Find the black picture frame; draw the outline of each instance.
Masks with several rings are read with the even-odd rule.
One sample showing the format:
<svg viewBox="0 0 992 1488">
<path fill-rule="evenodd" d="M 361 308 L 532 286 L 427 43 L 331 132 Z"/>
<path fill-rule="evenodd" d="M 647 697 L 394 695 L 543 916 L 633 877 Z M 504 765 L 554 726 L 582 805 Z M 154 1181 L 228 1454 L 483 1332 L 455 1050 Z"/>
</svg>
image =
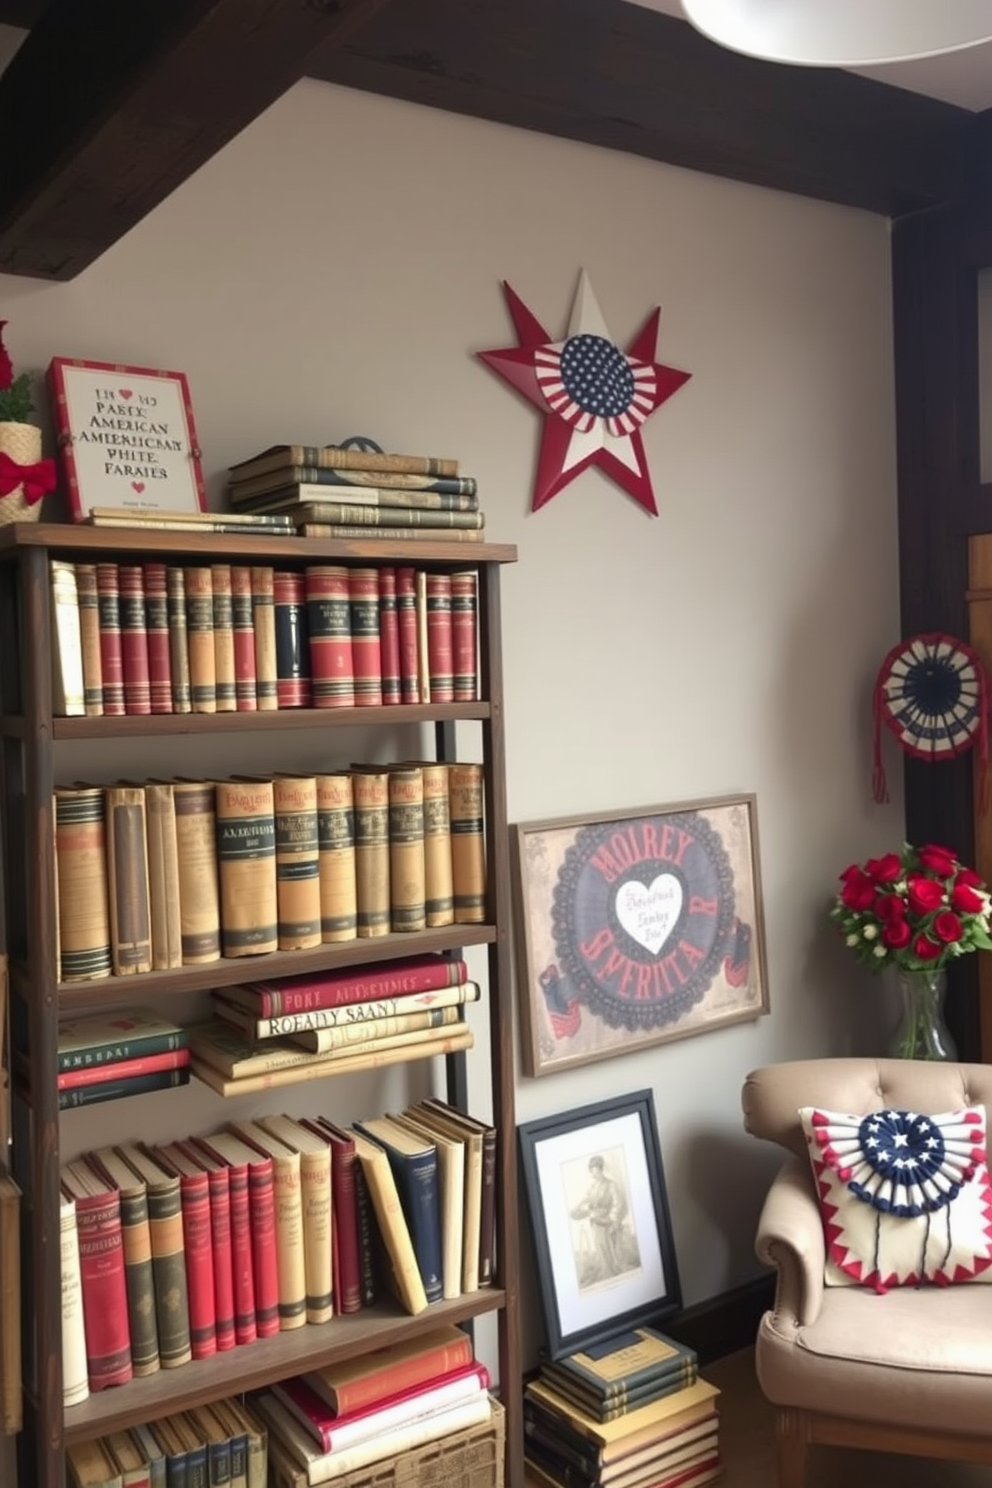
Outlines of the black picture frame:
<svg viewBox="0 0 992 1488">
<path fill-rule="evenodd" d="M 524 1123 L 517 1127 L 518 1149 L 534 1247 L 548 1356 L 555 1360 L 637 1324 L 658 1323 L 682 1310 L 681 1291 L 652 1092 L 646 1089 Z"/>
</svg>

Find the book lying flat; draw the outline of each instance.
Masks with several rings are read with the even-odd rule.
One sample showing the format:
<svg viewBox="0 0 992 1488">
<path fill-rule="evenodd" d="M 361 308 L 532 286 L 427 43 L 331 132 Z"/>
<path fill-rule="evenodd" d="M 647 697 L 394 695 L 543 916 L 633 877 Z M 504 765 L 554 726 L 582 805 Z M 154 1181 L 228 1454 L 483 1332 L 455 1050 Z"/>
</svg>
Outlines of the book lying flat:
<svg viewBox="0 0 992 1488">
<path fill-rule="evenodd" d="M 445 1028 L 426 1029 L 417 1035 L 399 1035 L 404 1042 L 387 1048 L 371 1046 L 359 1053 L 333 1051 L 327 1055 L 310 1055 L 301 1050 L 303 1061 L 282 1069 L 240 1078 L 229 1077 L 197 1055 L 194 1047 L 190 1068 L 197 1078 L 223 1096 L 249 1094 L 337 1074 L 375 1069 L 413 1059 L 422 1059 L 428 1047 L 432 1055 L 448 1054 L 471 1048 L 474 1043 L 473 1033 L 466 1027 Z"/>
<path fill-rule="evenodd" d="M 107 527 L 133 526 L 182 530 L 210 530 L 218 528 L 223 530 L 258 529 L 271 533 L 285 532 L 292 533 L 295 525 L 291 519 L 279 513 L 254 513 L 169 511 L 162 509 L 93 507 L 85 520 L 88 525 Z"/>
</svg>

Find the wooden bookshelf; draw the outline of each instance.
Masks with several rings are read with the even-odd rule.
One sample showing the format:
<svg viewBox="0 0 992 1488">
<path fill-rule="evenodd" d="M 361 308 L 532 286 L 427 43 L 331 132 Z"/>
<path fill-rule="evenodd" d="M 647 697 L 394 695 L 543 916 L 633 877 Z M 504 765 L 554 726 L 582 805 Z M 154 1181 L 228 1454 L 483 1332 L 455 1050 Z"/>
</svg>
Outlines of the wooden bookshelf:
<svg viewBox="0 0 992 1488">
<path fill-rule="evenodd" d="M 0 529 L 0 619 L 6 643 L 0 652 L 0 742 L 5 921 L 12 997 L 18 1004 L 21 1052 L 29 1058 L 30 1080 L 13 1092 L 13 1167 L 25 1194 L 25 1295 L 34 1298 L 34 1326 L 25 1327 L 26 1422 L 19 1449 L 22 1481 L 38 1488 L 63 1488 L 65 1445 L 388 1344 L 437 1324 L 495 1315 L 507 1434 L 506 1485 L 523 1488 L 517 1261 L 517 1222 L 509 916 L 510 904 L 500 628 L 500 567 L 517 559 L 514 547 L 489 543 L 352 541 L 111 529 L 28 523 Z M 171 997 L 271 976 L 284 976 L 469 946 L 486 946 L 488 958 L 489 1068 L 494 1123 L 499 1131 L 496 1179 L 496 1272 L 492 1286 L 433 1306 L 415 1318 L 385 1306 L 304 1328 L 99 1393 L 67 1411 L 62 1406 L 59 1216 L 60 1120 L 55 1076 L 59 1015 L 97 1001 L 154 1001 L 166 1008 Z M 238 771 L 234 736 L 269 735 L 273 764 L 291 768 L 294 732 L 362 727 L 388 732 L 410 723 L 434 725 L 437 758 L 452 758 L 455 721 L 479 724 L 485 770 L 486 922 L 438 929 L 80 984 L 59 983 L 56 944 L 52 797 L 56 779 L 55 745 L 97 741 L 117 750 L 123 775 L 141 778 L 142 743 L 175 735 L 232 735 L 231 773 Z M 196 562 L 235 560 L 292 568 L 319 563 L 397 564 L 478 574 L 480 700 L 476 702 L 257 713 L 60 718 L 52 713 L 49 561 L 94 561 L 104 555 L 108 560 Z M 459 1073 L 449 1060 L 449 1098 L 458 1101 Z M 140 1122 L 140 1096 L 129 1105 L 128 1121 Z M 225 1121 L 224 1102 L 217 1096 L 216 1125 Z"/>
</svg>

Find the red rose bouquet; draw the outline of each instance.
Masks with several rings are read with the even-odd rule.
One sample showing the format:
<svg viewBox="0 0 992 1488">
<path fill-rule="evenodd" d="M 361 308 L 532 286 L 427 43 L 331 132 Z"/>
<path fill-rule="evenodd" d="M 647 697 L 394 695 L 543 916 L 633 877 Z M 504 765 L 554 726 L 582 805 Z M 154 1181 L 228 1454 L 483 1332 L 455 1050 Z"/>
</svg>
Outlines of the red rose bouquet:
<svg viewBox="0 0 992 1488">
<path fill-rule="evenodd" d="M 862 963 L 876 973 L 893 964 L 913 972 L 942 968 L 952 960 L 976 949 L 992 949 L 992 897 L 979 875 L 961 864 L 951 849 L 933 844 L 918 848 L 906 844 L 901 854 L 891 853 L 867 861 L 863 866 L 852 864 L 840 874 L 841 889 L 830 912 L 848 946 Z"/>
<path fill-rule="evenodd" d="M 15 377 L 10 356 L 4 345 L 3 331 L 7 324 L 7 320 L 0 320 L 0 421 L 27 422 L 34 410 L 29 377 L 26 372 Z"/>
</svg>

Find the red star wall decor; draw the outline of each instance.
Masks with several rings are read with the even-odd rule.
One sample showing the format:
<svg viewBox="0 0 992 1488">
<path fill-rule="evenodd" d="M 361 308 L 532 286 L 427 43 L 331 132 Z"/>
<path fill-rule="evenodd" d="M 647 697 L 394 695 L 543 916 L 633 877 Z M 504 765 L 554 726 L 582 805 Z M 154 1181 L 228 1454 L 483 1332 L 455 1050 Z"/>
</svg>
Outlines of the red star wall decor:
<svg viewBox="0 0 992 1488">
<path fill-rule="evenodd" d="M 517 346 L 477 353 L 481 360 L 544 414 L 544 426 L 532 501 L 533 512 L 542 507 L 589 466 L 597 465 L 652 515 L 658 514 L 640 428 L 649 416 L 687 381 L 691 374 L 654 361 L 661 311 L 656 307 L 624 352 L 617 346 L 608 331 L 585 271 L 581 271 L 566 337 L 556 342 L 507 283 L 502 285 L 517 336 Z"/>
</svg>

